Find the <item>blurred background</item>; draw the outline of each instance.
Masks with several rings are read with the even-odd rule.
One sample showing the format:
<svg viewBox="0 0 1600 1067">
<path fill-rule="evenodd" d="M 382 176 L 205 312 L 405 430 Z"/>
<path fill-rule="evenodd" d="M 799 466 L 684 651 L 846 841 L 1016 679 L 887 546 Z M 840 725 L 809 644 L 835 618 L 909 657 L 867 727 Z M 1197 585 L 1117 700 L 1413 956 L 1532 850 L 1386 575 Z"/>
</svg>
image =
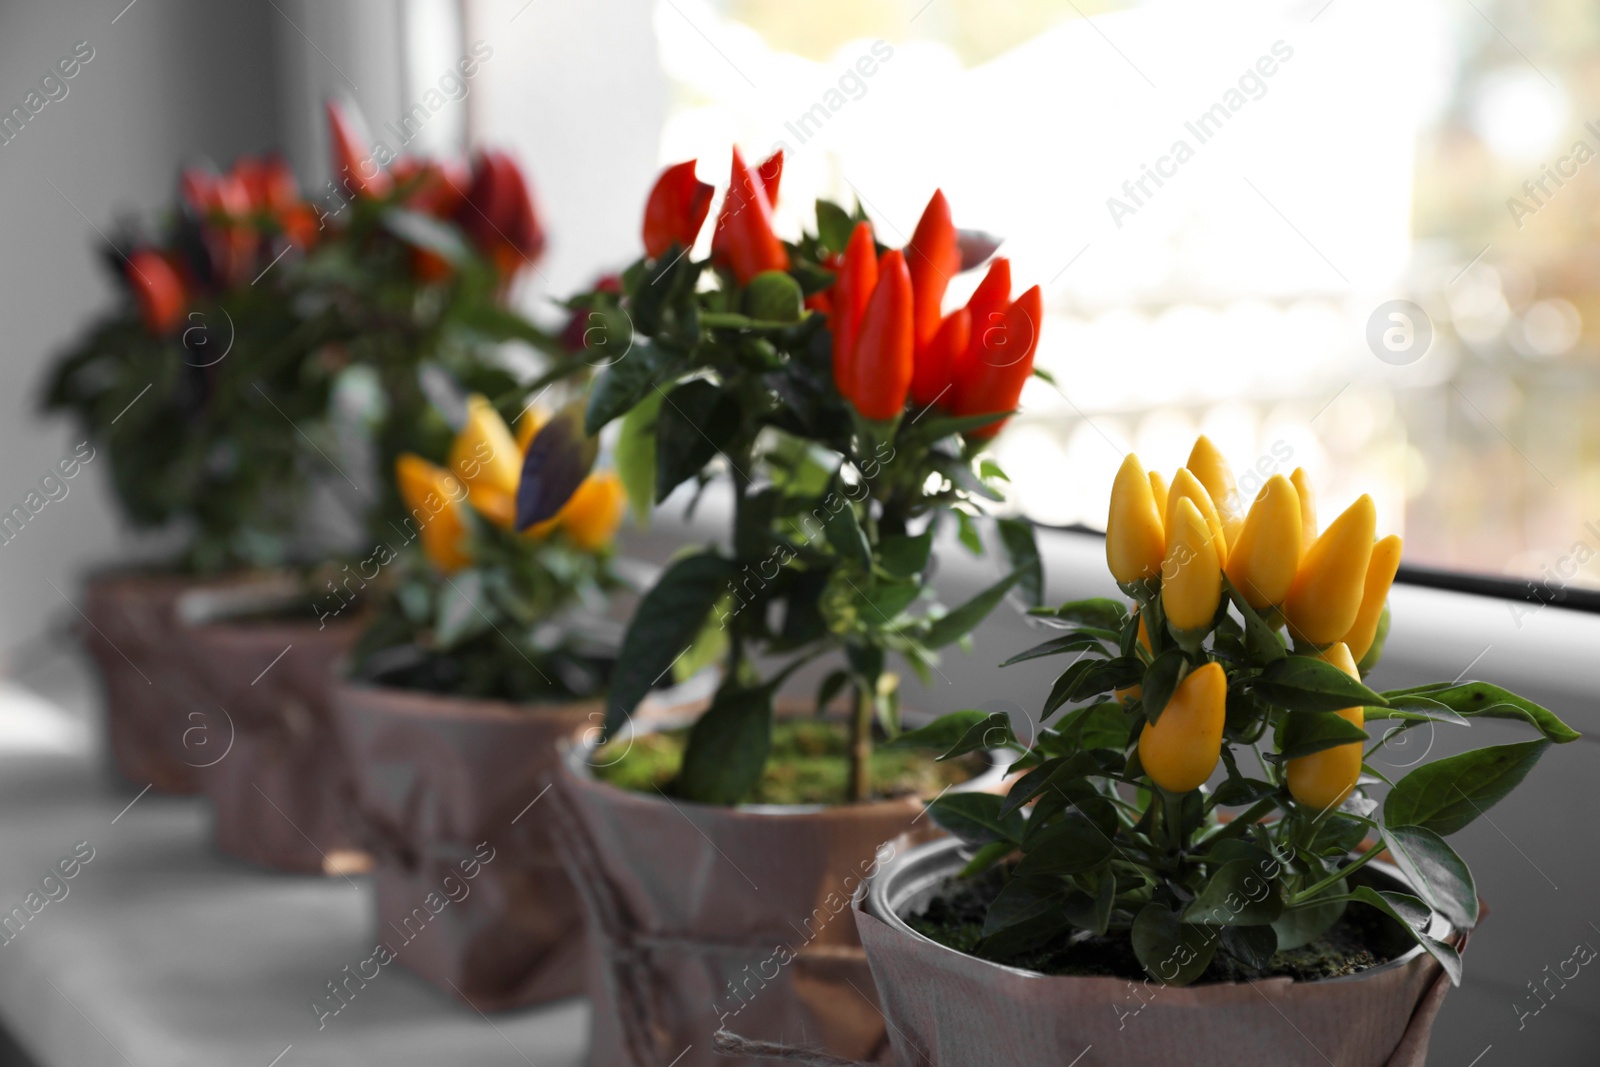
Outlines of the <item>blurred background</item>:
<svg viewBox="0 0 1600 1067">
<path fill-rule="evenodd" d="M 720 181 L 730 142 L 789 155 L 779 220 L 795 227 L 814 196 L 861 201 L 891 240 L 906 236 L 933 187 L 947 191 L 959 224 L 999 235 L 1020 279 L 1045 285 L 1048 317 L 1039 359 L 1058 383 L 1033 382 L 1000 457 L 1014 481 L 1013 507 L 1045 523 L 1098 525 L 1119 456 L 1133 448 L 1159 469 L 1178 466 L 1197 430 L 1210 434 L 1240 467 L 1246 491 L 1279 470 L 1309 469 L 1332 515 L 1363 488 L 1375 493 L 1383 527 L 1406 535 L 1408 564 L 1583 587 L 1600 584 L 1600 424 L 1590 416 L 1597 396 L 1595 207 L 1600 146 L 1599 9 L 1576 0 L 1255 3 L 941 0 L 603 0 L 577 5 L 511 0 L 139 1 L 5 6 L 0 12 L 0 111 L 8 112 L 0 162 L 0 316 L 6 324 L 0 503 L 16 503 L 72 442 L 33 413 L 42 364 L 114 290 L 98 268 L 111 220 L 169 203 L 174 161 L 281 147 L 312 191 L 327 169 L 318 108 L 329 94 L 356 104 L 377 140 L 445 152 L 475 141 L 509 146 L 527 165 L 552 232 L 550 252 L 519 295 L 534 314 L 634 254 L 638 208 L 659 165 L 697 156 L 705 179 Z M 3 547 L 0 588 L 8 603 L 0 646 L 13 649 L 67 609 L 48 588 L 127 546 L 92 478 Z M 36 115 L 23 106 L 40 77 L 77 47 L 94 56 Z M 487 57 L 470 81 L 449 74 L 470 48 Z"/>
<path fill-rule="evenodd" d="M 815 196 L 862 203 L 889 243 L 903 243 L 934 187 L 949 195 L 958 225 L 997 235 L 1021 285 L 1043 285 L 1047 313 L 1038 360 L 1056 383 L 1033 382 L 997 451 L 1014 484 L 1008 506 L 1045 524 L 1102 526 L 1110 481 L 1127 450 L 1168 472 L 1182 463 L 1196 432 L 1209 433 L 1235 463 L 1246 493 L 1275 473 L 1307 467 L 1331 517 L 1363 490 L 1376 497 L 1381 530 L 1405 534 L 1408 566 L 1542 584 L 1541 599 L 1600 587 L 1600 244 L 1600 6 L 1575 0 L 1313 0 L 1267 3 L 1214 0 L 586 0 L 59 0 L 0 6 L 0 513 L 19 503 L 78 441 L 34 412 L 44 366 L 116 292 L 101 266 L 114 221 L 170 205 L 176 162 L 281 149 L 313 198 L 328 171 L 321 106 L 332 95 L 359 107 L 375 140 L 445 153 L 482 142 L 512 149 L 534 183 L 550 248 L 517 297 L 536 318 L 560 323 L 553 301 L 637 256 L 639 210 L 660 165 L 698 157 L 703 180 L 724 182 L 729 144 L 787 152 L 779 230 L 792 237 Z M 1447 1006 L 1435 1061 L 1489 1066 L 1512 1047 L 1523 983 L 1589 936 L 1592 852 L 1577 855 L 1550 814 L 1576 804 L 1574 822 L 1592 827 L 1593 746 L 1505 806 L 1516 841 L 1485 825 L 1472 831 L 1484 896 L 1533 908 L 1487 924 L 1466 987 Z M 1414 589 L 1396 600 L 1412 617 L 1385 664 L 1385 686 L 1475 670 L 1549 703 L 1581 729 L 1591 729 L 1593 619 L 1546 611 L 1524 632 L 1529 603 L 1421 600 Z M 59 650 L 85 570 L 152 549 L 121 528 L 93 461 L 68 493 L 0 543 L 0 670 L 23 681 Z M 1567 998 L 1539 1024 L 1547 1049 L 1590 1049 L 1600 1021 L 1593 990 Z M 989 630 L 981 664 L 926 709 L 972 706 L 994 682 L 990 652 L 1028 639 L 1011 620 Z M 1104 569 L 1093 546 L 1052 557 L 1052 588 Z M 78 75 L 40 87 L 63 57 L 77 57 Z M 451 74 L 466 54 L 481 60 L 470 81 Z"/>
</svg>

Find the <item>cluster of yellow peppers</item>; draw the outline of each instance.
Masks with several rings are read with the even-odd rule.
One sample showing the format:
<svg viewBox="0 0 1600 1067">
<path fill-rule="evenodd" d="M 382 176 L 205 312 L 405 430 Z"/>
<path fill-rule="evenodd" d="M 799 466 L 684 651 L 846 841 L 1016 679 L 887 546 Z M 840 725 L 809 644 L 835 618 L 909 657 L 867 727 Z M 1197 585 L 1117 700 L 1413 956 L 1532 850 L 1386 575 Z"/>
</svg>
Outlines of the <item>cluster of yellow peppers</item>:
<svg viewBox="0 0 1600 1067">
<path fill-rule="evenodd" d="M 487 398 L 476 394 L 469 398 L 466 422 L 453 441 L 446 469 L 408 452 L 396 461 L 396 476 L 401 496 L 418 524 L 424 552 L 436 568 L 448 575 L 472 563 L 465 510 L 468 505 L 489 522 L 509 531 L 515 528 L 516 498 L 525 455 L 542 423 L 531 409 L 520 417 L 515 436 Z M 574 545 L 585 551 L 596 551 L 611 541 L 623 515 L 625 494 L 616 472 L 604 471 L 589 475 L 555 517 L 529 528 L 526 537 L 543 539 L 559 528 Z"/>
<path fill-rule="evenodd" d="M 1363 495 L 1318 535 L 1313 489 L 1303 469 L 1269 478 L 1246 513 L 1240 513 L 1236 484 L 1225 458 L 1203 435 L 1169 484 L 1158 472 L 1146 472 L 1135 455 L 1127 455 L 1113 485 L 1107 527 L 1107 560 L 1113 576 L 1125 590 L 1159 588 L 1162 608 L 1175 639 L 1193 649 L 1210 629 L 1221 600 L 1223 575 L 1239 595 L 1273 625 L 1285 624 L 1299 649 L 1314 648 L 1320 658 L 1359 679 L 1358 664 L 1372 646 L 1401 555 L 1401 539 L 1394 535 L 1375 541 L 1376 511 L 1371 497 Z M 1180 794 L 1197 788 L 1210 777 L 1220 758 L 1227 690 L 1226 671 L 1214 660 L 1190 672 L 1178 686 L 1155 725 L 1145 725 L 1139 741 L 1140 762 L 1151 779 L 1164 790 Z M 1358 741 L 1287 761 L 1287 785 L 1297 801 L 1320 811 L 1341 804 L 1359 778 L 1363 748 Z M 1364 724 L 1359 705 L 1336 713 L 1356 726 Z M 1149 645 L 1141 618 L 1141 638 Z"/>
</svg>

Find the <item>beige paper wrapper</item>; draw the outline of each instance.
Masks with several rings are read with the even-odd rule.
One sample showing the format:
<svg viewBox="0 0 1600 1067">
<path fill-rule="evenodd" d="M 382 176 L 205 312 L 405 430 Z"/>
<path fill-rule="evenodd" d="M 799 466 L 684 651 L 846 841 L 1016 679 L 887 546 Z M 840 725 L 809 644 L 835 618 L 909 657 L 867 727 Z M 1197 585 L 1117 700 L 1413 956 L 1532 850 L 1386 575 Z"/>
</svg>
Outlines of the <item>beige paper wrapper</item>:
<svg viewBox="0 0 1600 1067">
<path fill-rule="evenodd" d="M 1250 983 L 1175 988 L 1110 978 L 1041 977 L 971 957 L 893 928 L 856 906 L 854 915 L 890 1028 L 897 1064 L 951 1067 L 1000 1062 L 1010 1067 L 1063 1067 L 1081 1055 L 1083 1065 L 1182 1063 L 1189 1067 L 1424 1067 L 1429 1032 L 1450 981 L 1435 960 L 1422 953 L 1404 964 L 1345 979 L 1303 984 L 1282 977 Z"/>
<path fill-rule="evenodd" d="M 85 589 L 81 638 L 98 667 L 104 689 L 109 748 L 115 768 L 130 784 L 172 794 L 188 794 L 200 791 L 199 767 L 211 758 L 207 752 L 186 744 L 200 736 L 189 732 L 197 723 L 213 718 L 216 710 L 198 676 L 176 615 L 178 599 L 194 590 L 247 585 L 258 579 L 254 574 L 209 581 L 170 575 L 109 573 L 90 577 Z"/>
<path fill-rule="evenodd" d="M 361 622 L 353 619 L 333 622 L 219 621 L 186 627 L 182 637 L 193 650 L 193 666 L 212 696 L 213 707 L 205 725 L 216 762 L 199 771 L 201 790 L 215 805 L 215 840 L 224 853 L 275 870 L 308 873 L 339 873 L 360 865 L 349 855 L 357 846 L 348 818 L 355 790 L 333 721 L 332 694 L 336 666 L 358 638 Z"/>
<path fill-rule="evenodd" d="M 393 688 L 341 684 L 334 690 L 339 727 L 355 778 L 358 819 L 366 846 L 373 852 L 380 939 L 395 948 L 399 963 L 482 1011 L 500 1010 L 545 1002 L 581 992 L 588 953 L 582 911 L 564 864 L 555 854 L 542 797 L 557 763 L 557 743 L 603 715 L 601 702 L 525 707 Z M 468 883 L 470 892 L 428 920 L 407 921 L 450 876 L 460 883 L 461 866 L 484 841 L 494 854 Z"/>
<path fill-rule="evenodd" d="M 717 1055 L 713 1035 L 723 1027 L 747 1036 L 821 1046 L 854 1060 L 873 1061 L 889 1053 L 869 968 L 848 912 L 850 897 L 871 869 L 879 845 L 906 833 L 932 835 L 920 801 L 911 798 L 814 809 L 741 809 L 691 803 L 624 791 L 582 774 L 577 749 L 560 771 L 551 812 L 585 900 L 601 954 L 600 983 L 588 991 L 594 1004 L 590 1063 L 595 1067 L 709 1067 L 759 1062 Z"/>
</svg>

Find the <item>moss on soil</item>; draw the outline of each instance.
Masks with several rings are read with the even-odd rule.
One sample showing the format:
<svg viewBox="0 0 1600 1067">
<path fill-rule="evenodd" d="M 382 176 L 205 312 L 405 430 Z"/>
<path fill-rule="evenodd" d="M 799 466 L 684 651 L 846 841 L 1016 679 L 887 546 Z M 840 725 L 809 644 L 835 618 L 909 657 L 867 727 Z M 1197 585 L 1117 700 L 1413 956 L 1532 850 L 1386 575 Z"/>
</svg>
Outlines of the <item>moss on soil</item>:
<svg viewBox="0 0 1600 1067">
<path fill-rule="evenodd" d="M 1241 981 L 1283 976 L 1304 982 L 1358 973 L 1404 953 L 1406 946 L 1395 945 L 1395 931 L 1383 925 L 1391 921 L 1368 907 L 1349 907 L 1342 918 L 1320 938 L 1300 948 L 1277 953 L 1264 969 L 1250 968 L 1219 952 L 1195 984 Z M 926 937 L 968 955 L 981 956 L 976 950 L 987 908 L 1004 882 L 999 870 L 970 881 L 950 881 L 920 915 L 906 918 L 909 926 Z M 1060 936 L 1049 943 L 999 962 L 1054 976 L 1105 976 L 1139 980 L 1146 979 L 1125 933 L 1071 940 Z"/>
<path fill-rule="evenodd" d="M 811 719 L 786 719 L 775 724 L 771 752 L 763 778 L 746 803 L 775 804 L 837 804 L 846 803 L 849 765 L 847 731 L 842 723 Z M 974 755 L 940 763 L 927 751 L 884 747 L 881 743 L 875 747 L 871 763 L 875 797 L 930 796 L 982 773 L 988 764 L 982 756 Z M 629 746 L 621 758 L 610 764 L 604 747 L 593 758 L 595 777 L 620 788 L 638 792 L 661 791 L 671 796 L 688 733 L 685 729 L 640 735 L 615 744 Z"/>
</svg>

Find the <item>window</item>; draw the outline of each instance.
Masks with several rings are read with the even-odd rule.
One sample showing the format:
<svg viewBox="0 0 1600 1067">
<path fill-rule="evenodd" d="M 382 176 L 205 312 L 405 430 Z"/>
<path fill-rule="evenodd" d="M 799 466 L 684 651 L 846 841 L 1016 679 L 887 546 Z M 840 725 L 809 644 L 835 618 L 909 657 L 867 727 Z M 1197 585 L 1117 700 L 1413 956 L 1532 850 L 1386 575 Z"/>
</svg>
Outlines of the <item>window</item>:
<svg viewBox="0 0 1600 1067">
<path fill-rule="evenodd" d="M 1138 4 L 1057 0 L 829 0 L 800 6 L 779 0 L 656 0 L 653 10 L 657 67 L 608 72 L 657 135 L 655 164 L 700 156 L 703 178 L 720 180 L 726 144 L 788 152 L 779 220 L 796 229 L 815 195 L 863 202 L 888 242 L 904 241 L 936 184 L 949 195 L 959 224 L 1002 235 L 1017 278 L 1044 286 L 1048 310 L 1039 359 L 1060 384 L 1031 383 L 1022 415 L 997 445 L 1021 510 L 1043 522 L 1102 524 L 1109 483 L 1125 450 L 1166 471 L 1180 464 L 1196 431 L 1209 433 L 1236 463 L 1242 485 L 1303 465 L 1317 482 L 1325 522 L 1360 491 L 1374 492 L 1383 529 L 1405 533 L 1409 563 L 1600 587 L 1600 434 L 1593 237 L 1600 139 L 1600 89 L 1581 78 L 1581 47 L 1600 32 L 1600 11 L 1590 6 L 1413 0 L 1387 5 L 1169 0 Z M 615 208 L 631 231 L 643 191 Z"/>
</svg>

